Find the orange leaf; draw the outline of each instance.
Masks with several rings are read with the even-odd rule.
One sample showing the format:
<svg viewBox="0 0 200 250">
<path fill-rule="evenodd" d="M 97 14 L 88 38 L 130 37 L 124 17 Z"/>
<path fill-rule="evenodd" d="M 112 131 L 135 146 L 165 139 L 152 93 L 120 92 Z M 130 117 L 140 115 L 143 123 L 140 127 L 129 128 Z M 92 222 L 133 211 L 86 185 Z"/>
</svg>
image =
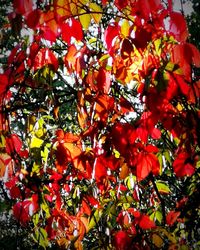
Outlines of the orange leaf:
<svg viewBox="0 0 200 250">
<path fill-rule="evenodd" d="M 7 173 L 9 177 L 11 174 L 12 176 L 13 170 L 12 161 L 11 157 L 7 154 L 5 153 L 1 153 L 0 156 L 0 178 L 5 177 L 7 177 Z"/>
</svg>

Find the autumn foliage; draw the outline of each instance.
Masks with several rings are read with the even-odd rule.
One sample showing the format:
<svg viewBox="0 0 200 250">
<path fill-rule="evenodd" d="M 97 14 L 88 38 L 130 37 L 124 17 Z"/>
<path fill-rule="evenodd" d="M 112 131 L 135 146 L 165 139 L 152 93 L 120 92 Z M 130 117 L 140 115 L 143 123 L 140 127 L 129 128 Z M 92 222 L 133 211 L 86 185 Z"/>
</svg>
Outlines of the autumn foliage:
<svg viewBox="0 0 200 250">
<path fill-rule="evenodd" d="M 13 0 L 13 10 L 8 16 L 8 24 L 4 26 L 5 32 L 10 30 L 19 41 L 10 52 L 0 77 L 0 178 L 5 195 L 4 199 L 10 201 L 13 216 L 24 227 L 30 226 L 34 242 L 45 249 L 55 245 L 61 249 L 173 249 L 180 246 L 188 250 L 199 244 L 197 237 L 199 209 L 199 178 L 200 132 L 199 128 L 200 114 L 200 82 L 194 73 L 194 69 L 200 66 L 200 53 L 196 47 L 189 42 L 189 34 L 186 21 L 181 13 L 175 12 L 171 1 L 166 5 L 159 0 L 111 1 L 65 0 L 40 1 L 24 0 Z M 19 22 L 14 25 L 17 17 Z"/>
</svg>

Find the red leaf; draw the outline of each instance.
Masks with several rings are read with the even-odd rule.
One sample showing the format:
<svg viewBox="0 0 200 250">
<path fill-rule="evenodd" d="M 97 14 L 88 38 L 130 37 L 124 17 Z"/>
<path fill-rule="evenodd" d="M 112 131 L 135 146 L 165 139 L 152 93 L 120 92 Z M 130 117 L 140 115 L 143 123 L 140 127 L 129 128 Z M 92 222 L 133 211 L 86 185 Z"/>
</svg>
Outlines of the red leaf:
<svg viewBox="0 0 200 250">
<path fill-rule="evenodd" d="M 13 5 L 14 9 L 16 12 L 17 13 L 22 15 L 26 15 L 30 13 L 31 12 L 33 8 L 33 4 L 32 0 L 13 0 Z"/>
<path fill-rule="evenodd" d="M 121 10 L 127 6 L 128 4 L 128 0 L 122 0 L 124 1 L 120 0 L 115 0 L 114 3 L 116 7 L 120 10 Z"/>
<path fill-rule="evenodd" d="M 179 153 L 177 157 L 174 161 L 173 164 L 173 168 L 175 173 L 178 177 L 191 176 L 195 171 L 195 169 L 193 165 L 192 164 L 191 158 L 189 154 L 188 153 L 183 151 L 184 152 Z"/>
<path fill-rule="evenodd" d="M 27 15 L 26 20 L 26 22 L 29 28 L 35 29 L 39 23 L 40 16 L 41 14 L 41 10 L 37 9 L 36 9 L 32 11 Z"/>
<path fill-rule="evenodd" d="M 48 10 L 50 11 L 44 12 L 42 12 L 40 16 L 39 22 L 40 26 L 39 25 L 41 32 L 40 37 L 41 37 L 52 42 L 56 42 L 55 41 L 58 35 L 60 35 L 60 31 L 59 29 L 60 27 L 57 21 L 57 17 L 54 11 Z"/>
<path fill-rule="evenodd" d="M 12 199 L 16 199 L 19 198 L 17 199 L 21 198 L 21 192 L 19 188 L 20 187 L 15 186 L 11 188 L 10 191 L 10 195 Z"/>
<path fill-rule="evenodd" d="M 13 134 L 11 136 L 6 138 L 6 152 L 9 154 L 16 152 L 19 153 L 20 149 L 21 151 L 22 146 L 22 142 L 20 138 L 17 136 L 19 135 Z"/>
<path fill-rule="evenodd" d="M 105 32 L 105 40 L 108 50 L 108 52 L 111 52 L 113 40 L 116 36 L 118 36 L 120 29 L 120 25 L 119 27 L 118 23 L 114 23 L 114 24 L 108 26 Z"/>
<path fill-rule="evenodd" d="M 121 123 L 119 122 L 114 125 L 111 133 L 112 139 L 112 141 L 114 145 L 119 152 L 124 155 L 126 154 L 130 147 L 130 144 L 134 144 L 137 137 L 135 129 L 131 124 L 127 123 Z"/>
<path fill-rule="evenodd" d="M 151 137 L 154 139 L 160 139 L 161 135 L 161 131 L 157 128 L 153 128 L 151 132 Z"/>
<path fill-rule="evenodd" d="M 124 58 L 124 60 L 130 57 L 131 53 L 132 51 L 133 53 L 133 46 L 131 42 L 127 39 L 124 39 L 121 46 L 121 56 L 123 60 Z"/>
<path fill-rule="evenodd" d="M 0 95 L 4 93 L 6 92 L 4 91 L 6 91 L 9 84 L 8 76 L 5 74 L 0 74 Z"/>
<path fill-rule="evenodd" d="M 37 70 L 43 67 L 48 65 L 52 65 L 52 66 L 55 72 L 58 68 L 58 61 L 54 54 L 50 49 L 46 48 L 41 48 L 43 49 L 40 49 L 35 58 L 35 62 L 33 66 L 34 70 Z"/>
<path fill-rule="evenodd" d="M 96 158 L 94 165 L 94 176 L 96 180 L 96 181 L 100 181 L 104 178 L 106 178 L 107 174 L 107 169 L 104 163 L 104 157 L 102 156 L 100 156 Z"/>
<path fill-rule="evenodd" d="M 82 26 L 79 21 L 73 18 L 71 19 L 72 23 L 71 27 L 72 33 L 72 35 L 76 40 L 81 41 L 83 39 L 83 35 Z"/>
<path fill-rule="evenodd" d="M 26 226 L 30 219 L 30 215 L 31 216 L 37 211 L 38 207 L 38 196 L 39 195 L 35 194 L 29 199 L 27 199 L 20 202 L 17 202 L 13 207 L 13 214 L 16 219 L 24 226 Z"/>
<path fill-rule="evenodd" d="M 77 41 L 81 41 L 83 38 L 83 32 L 82 27 L 79 21 L 73 18 L 71 18 L 68 23 L 65 23 L 61 25 L 61 29 L 62 29 L 61 35 L 63 40 L 69 44 L 67 45 L 71 45 L 71 38 L 74 37 Z"/>
<path fill-rule="evenodd" d="M 184 17 L 181 13 L 175 12 L 171 12 L 170 15 L 170 24 L 169 31 L 177 40 L 181 42 L 185 42 L 187 40 L 188 36 L 187 24 Z"/>
<path fill-rule="evenodd" d="M 142 180 L 146 178 L 148 176 L 152 169 L 152 165 L 151 158 L 150 159 L 149 154 L 144 153 L 140 153 L 139 155 L 138 153 L 138 160 L 137 158 L 138 162 L 136 168 L 136 175 L 138 179 L 138 180 Z"/>
<path fill-rule="evenodd" d="M 121 111 L 123 115 L 124 114 L 128 112 L 134 112 L 134 110 L 131 103 L 123 97 L 120 97 L 119 103 L 120 105 L 120 113 Z"/>
<path fill-rule="evenodd" d="M 91 214 L 91 209 L 87 202 L 84 200 L 82 200 L 81 209 L 80 213 L 81 212 L 83 214 L 90 216 Z"/>
<path fill-rule="evenodd" d="M 197 67 L 200 67 L 200 51 L 192 44 L 188 43 L 187 42 L 185 46 L 186 46 L 187 55 L 190 55 L 191 57 L 190 61 Z"/>
<path fill-rule="evenodd" d="M 154 222 L 150 219 L 148 215 L 141 215 L 139 222 L 139 226 L 143 229 L 148 229 L 155 228 L 156 226 Z"/>
<path fill-rule="evenodd" d="M 121 231 L 116 232 L 114 236 L 114 243 L 116 250 L 128 250 L 129 248 L 130 242 L 131 244 L 131 239 L 128 234 L 124 231 L 121 230 Z"/>
<path fill-rule="evenodd" d="M 16 219 L 24 226 L 27 224 L 30 219 L 30 217 L 28 211 L 28 205 L 31 203 L 28 201 L 24 201 L 22 202 L 17 202 L 13 207 L 13 214 Z"/>
<path fill-rule="evenodd" d="M 180 212 L 171 211 L 167 214 L 166 219 L 166 223 L 170 226 L 172 226 L 176 221 L 180 214 Z"/>
<path fill-rule="evenodd" d="M 160 170 L 160 166 L 157 158 L 154 154 L 150 153 L 142 152 L 138 154 L 136 169 L 136 175 L 138 179 L 138 180 L 142 180 L 146 178 L 149 174 L 152 170 L 152 172 L 154 175 L 158 175 Z"/>
<path fill-rule="evenodd" d="M 193 64 L 197 67 L 200 67 L 200 53 L 198 49 L 192 44 L 188 43 L 183 43 L 185 44 L 179 44 L 175 45 L 172 51 L 173 61 L 178 64 L 179 64 L 183 67 L 185 63 L 189 64 L 189 65 Z"/>
<path fill-rule="evenodd" d="M 110 89 L 111 81 L 110 77 L 110 73 L 107 71 L 102 67 L 100 67 L 97 78 L 97 86 L 99 90 L 106 94 L 108 94 Z"/>
<path fill-rule="evenodd" d="M 160 150 L 154 145 L 150 144 L 148 144 L 145 149 L 145 151 L 149 152 L 150 153 L 156 153 Z"/>
<path fill-rule="evenodd" d="M 196 81 L 198 82 L 194 82 L 192 86 L 191 85 L 188 93 L 188 98 L 190 102 L 195 103 L 196 103 L 197 99 L 200 98 L 200 81 Z"/>
<path fill-rule="evenodd" d="M 92 196 L 86 195 L 85 197 L 91 205 L 93 207 L 99 208 L 100 204 L 99 206 L 99 201 Z"/>
<path fill-rule="evenodd" d="M 183 76 L 173 73 L 168 73 L 169 80 L 168 82 L 168 86 L 166 92 L 166 96 L 169 100 L 174 97 L 174 96 L 178 94 L 178 91 L 180 91 L 183 95 L 187 96 L 189 92 L 189 86 L 185 81 Z"/>
</svg>

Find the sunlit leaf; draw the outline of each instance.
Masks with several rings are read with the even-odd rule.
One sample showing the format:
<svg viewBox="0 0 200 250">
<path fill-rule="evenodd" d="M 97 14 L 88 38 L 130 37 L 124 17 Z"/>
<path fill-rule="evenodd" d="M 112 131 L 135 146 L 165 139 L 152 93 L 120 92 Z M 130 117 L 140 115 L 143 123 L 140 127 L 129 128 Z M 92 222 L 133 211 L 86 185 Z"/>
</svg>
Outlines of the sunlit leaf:
<svg viewBox="0 0 200 250">
<path fill-rule="evenodd" d="M 121 26 L 121 34 L 125 37 L 127 37 L 129 34 L 130 25 L 128 20 L 126 19 L 124 19 Z"/>
<path fill-rule="evenodd" d="M 113 24 L 108 26 L 105 32 L 105 36 L 104 34 L 106 44 L 109 52 L 110 52 L 112 48 L 112 44 L 113 40 L 119 33 L 120 28 L 118 24 L 119 23 L 115 23 Z"/>
<path fill-rule="evenodd" d="M 58 68 L 58 61 L 56 57 L 52 51 L 50 49 L 46 48 L 42 48 L 37 54 L 35 58 L 34 64 L 33 66 L 34 70 L 36 70 L 48 65 L 51 65 L 53 68 L 55 72 Z"/>
<path fill-rule="evenodd" d="M 188 33 L 187 26 L 184 16 L 180 13 L 176 12 L 171 12 L 170 15 L 170 26 L 169 30 L 171 34 L 172 33 L 178 41 L 182 42 L 186 41 L 187 37 L 188 37 Z"/>
<path fill-rule="evenodd" d="M 82 26 L 85 30 L 88 30 L 91 20 L 91 15 L 84 10 L 83 8 L 80 12 L 80 14 L 79 19 Z"/>
<path fill-rule="evenodd" d="M 102 8 L 100 7 L 101 6 L 95 3 L 90 3 L 89 6 L 92 12 L 96 12 L 97 13 L 92 13 L 91 15 L 96 23 L 98 24 L 100 21 L 102 17 Z"/>
<path fill-rule="evenodd" d="M 34 136 L 31 138 L 30 148 L 40 148 L 44 142 L 45 141 Z"/>
</svg>

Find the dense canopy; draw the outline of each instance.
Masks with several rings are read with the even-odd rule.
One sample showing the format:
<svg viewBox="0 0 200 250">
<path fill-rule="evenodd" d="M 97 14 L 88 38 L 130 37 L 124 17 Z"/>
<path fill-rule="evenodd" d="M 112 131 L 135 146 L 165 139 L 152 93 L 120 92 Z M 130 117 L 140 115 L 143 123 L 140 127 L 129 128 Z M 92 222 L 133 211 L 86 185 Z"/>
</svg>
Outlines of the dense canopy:
<svg viewBox="0 0 200 250">
<path fill-rule="evenodd" d="M 13 242 L 6 242 L 8 235 L 4 232 L 0 238 L 4 249 L 102 249 L 126 250 L 131 249 L 196 249 L 200 246 L 199 235 L 200 230 L 199 222 L 200 126 L 200 81 L 196 73 L 200 65 L 200 53 L 196 46 L 191 43 L 186 21 L 182 13 L 174 11 L 172 1 L 150 0 L 14 0 L 10 3 L 6 1 L 8 13 L 1 18 L 1 63 L 2 69 L 0 73 L 0 181 L 1 197 L 0 202 L 1 222 L 6 215 L 12 223 L 15 237 Z"/>
</svg>

